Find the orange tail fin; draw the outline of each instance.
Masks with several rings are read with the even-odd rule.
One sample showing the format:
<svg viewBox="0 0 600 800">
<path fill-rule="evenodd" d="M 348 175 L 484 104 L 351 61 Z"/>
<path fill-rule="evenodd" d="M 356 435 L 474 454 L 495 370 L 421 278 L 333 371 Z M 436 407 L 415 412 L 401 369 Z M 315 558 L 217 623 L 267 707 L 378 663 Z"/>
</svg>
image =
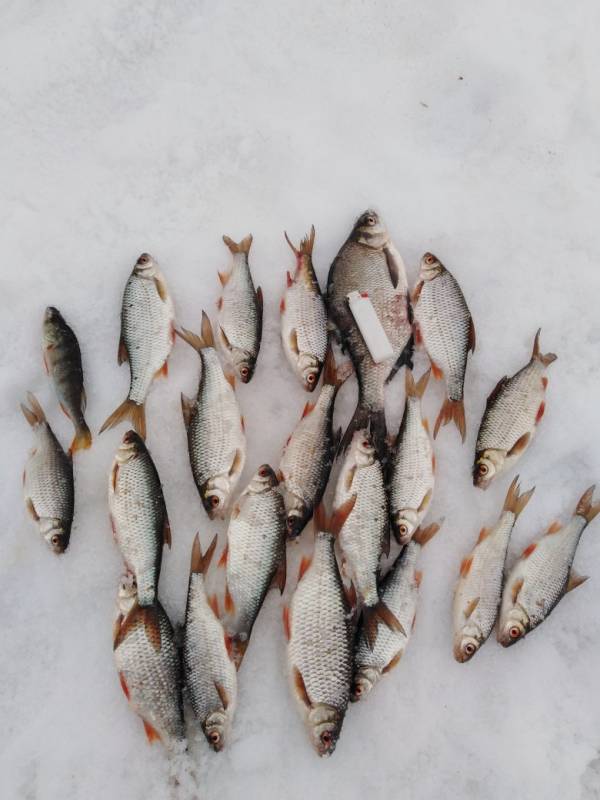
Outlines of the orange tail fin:
<svg viewBox="0 0 600 800">
<path fill-rule="evenodd" d="M 464 444 L 466 436 L 466 427 L 464 405 L 463 399 L 454 401 L 447 398 L 444 402 L 436 421 L 434 429 L 434 438 L 436 438 L 440 427 L 446 425 L 453 420 L 460 433 Z"/>
<path fill-rule="evenodd" d="M 77 430 L 70 447 L 70 453 L 72 454 L 78 450 L 89 449 L 92 444 L 92 435 L 87 425 L 84 425 Z"/>
<path fill-rule="evenodd" d="M 595 485 L 593 485 L 587 489 L 578 502 L 575 513 L 580 516 L 584 517 L 589 524 L 599 512 L 600 514 L 600 502 L 592 506 L 593 494 L 595 489 Z"/>
<path fill-rule="evenodd" d="M 100 433 L 106 430 L 114 427 L 121 422 L 129 419 L 137 433 L 145 440 L 146 435 L 145 404 L 136 404 L 133 400 L 127 399 L 109 416 L 101 428 Z"/>
</svg>

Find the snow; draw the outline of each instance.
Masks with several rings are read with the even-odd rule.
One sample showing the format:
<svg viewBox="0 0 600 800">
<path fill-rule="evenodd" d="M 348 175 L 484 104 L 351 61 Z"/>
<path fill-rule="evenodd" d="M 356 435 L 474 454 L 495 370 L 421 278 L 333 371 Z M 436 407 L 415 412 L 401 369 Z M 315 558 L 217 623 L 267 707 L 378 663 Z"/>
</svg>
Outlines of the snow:
<svg viewBox="0 0 600 800">
<path fill-rule="evenodd" d="M 593 578 L 566 598 L 537 632 L 507 651 L 491 639 L 469 664 L 452 660 L 451 599 L 459 563 L 482 527 L 496 519 L 511 475 L 483 493 L 471 486 L 470 471 L 476 430 L 488 393 L 502 375 L 516 371 L 528 360 L 535 330 L 542 326 L 541 346 L 560 355 L 550 368 L 547 410 L 538 437 L 520 464 L 523 488 L 538 486 L 513 535 L 510 558 L 555 518 L 569 515 L 586 486 L 600 479 L 598 266 L 598 7 L 587 0 L 568 10 L 557 0 L 434 3 L 311 1 L 285 8 L 271 0 L 217 4 L 179 0 L 163 3 L 19 0 L 3 4 L 0 157 L 3 242 L 0 431 L 6 469 L 0 489 L 6 524 L 0 542 L 0 600 L 2 614 L 0 797 L 28 800 L 179 797 L 234 798 L 366 798 L 600 798 L 600 568 L 600 522 L 583 536 L 575 567 Z M 176 790 L 169 782 L 169 763 L 159 746 L 151 748 L 119 688 L 110 645 L 120 562 L 107 517 L 107 472 L 124 427 L 95 438 L 92 450 L 76 457 L 76 515 L 69 553 L 58 559 L 44 547 L 23 509 L 20 475 L 32 437 L 18 406 L 28 388 L 36 393 L 65 446 L 73 435 L 41 367 L 40 330 L 44 306 L 57 305 L 78 334 L 83 353 L 90 425 L 95 432 L 127 392 L 128 370 L 116 364 L 121 293 L 128 273 L 141 251 L 153 253 L 163 268 L 182 324 L 198 330 L 202 307 L 214 315 L 219 289 L 216 271 L 229 263 L 221 235 L 254 235 L 251 265 L 265 296 L 265 332 L 255 378 L 238 392 L 248 431 L 248 460 L 243 483 L 264 460 L 273 465 L 306 400 L 280 349 L 278 303 L 293 258 L 282 236 L 284 227 L 295 241 L 316 224 L 315 262 L 321 281 L 357 214 L 372 204 L 382 213 L 414 283 L 419 256 L 427 249 L 437 254 L 459 279 L 475 319 L 478 345 L 466 376 L 467 444 L 449 427 L 437 438 L 438 482 L 430 520 L 445 516 L 443 530 L 422 554 L 422 593 L 415 633 L 402 662 L 363 703 L 350 707 L 337 752 L 321 762 L 312 751 L 288 688 L 279 596 L 270 592 L 243 664 L 233 742 L 227 751 L 215 755 L 195 736 L 190 750 L 195 773 Z M 192 538 L 198 529 L 205 546 L 224 526 L 209 523 L 191 478 L 178 393 L 193 393 L 198 375 L 197 355 L 180 341 L 171 358 L 169 379 L 156 382 L 148 403 L 148 442 L 163 481 L 173 530 L 173 549 L 165 555 L 159 595 L 175 623 L 182 621 Z M 401 377 L 389 387 L 389 428 L 397 427 L 404 397 Z M 354 406 L 356 389 L 351 380 L 341 393 L 335 417 L 345 424 Z M 435 384 L 424 400 L 431 419 L 441 406 L 443 388 Z M 292 560 L 311 545 L 308 531 Z"/>
</svg>

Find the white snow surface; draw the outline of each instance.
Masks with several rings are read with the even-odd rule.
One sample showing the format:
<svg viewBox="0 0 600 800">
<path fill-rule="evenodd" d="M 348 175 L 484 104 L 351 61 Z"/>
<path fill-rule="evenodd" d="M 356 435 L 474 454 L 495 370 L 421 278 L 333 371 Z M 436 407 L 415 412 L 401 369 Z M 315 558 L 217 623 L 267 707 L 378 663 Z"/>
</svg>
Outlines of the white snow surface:
<svg viewBox="0 0 600 800">
<path fill-rule="evenodd" d="M 451 598 L 460 560 L 471 548 L 481 527 L 496 520 L 512 473 L 484 493 L 473 488 L 470 475 L 476 432 L 489 390 L 528 361 L 535 330 L 542 326 L 541 347 L 560 356 L 549 369 L 548 407 L 537 438 L 519 465 L 523 488 L 538 487 L 514 532 L 508 563 L 555 518 L 567 518 L 585 487 L 600 479 L 599 377 L 599 96 L 598 4 L 589 0 L 568 7 L 557 0 L 433 3 L 331 0 L 288 5 L 265 0 L 248 3 L 6 0 L 0 10 L 0 159 L 3 244 L 0 426 L 5 463 L 1 491 L 5 522 L 0 544 L 0 601 L 2 609 L 0 795 L 7 800 L 205 798 L 510 798 L 600 798 L 600 521 L 585 532 L 574 566 L 592 579 L 567 597 L 540 628 L 508 651 L 491 639 L 468 665 L 452 657 Z M 382 213 L 414 284 L 422 252 L 434 251 L 459 280 L 475 320 L 478 341 L 466 381 L 467 443 L 462 447 L 455 428 L 443 428 L 436 444 L 438 481 L 429 520 L 446 517 L 442 530 L 422 554 L 423 581 L 417 623 L 404 659 L 364 703 L 350 706 L 336 754 L 321 761 L 312 750 L 288 686 L 280 597 L 269 593 L 239 676 L 239 704 L 230 748 L 215 755 L 195 732 L 179 787 L 161 745 L 149 745 L 118 684 L 110 638 L 121 562 L 110 532 L 107 508 L 107 471 L 125 426 L 94 438 L 93 449 L 75 456 L 76 512 L 70 548 L 63 558 L 49 553 L 23 509 L 20 474 L 33 436 L 18 407 L 27 389 L 37 394 L 60 441 L 68 446 L 73 430 L 61 413 L 41 362 L 41 319 L 46 304 L 56 305 L 75 329 L 83 354 L 90 426 L 95 432 L 127 393 L 128 369 L 116 363 L 122 289 L 137 256 L 147 250 L 159 260 L 175 302 L 178 322 L 197 331 L 203 307 L 214 317 L 219 288 L 216 272 L 230 263 L 220 235 L 254 235 L 250 264 L 265 296 L 265 335 L 254 379 L 238 389 L 249 438 L 243 485 L 262 462 L 274 464 L 308 397 L 287 366 L 280 344 L 278 303 L 293 259 L 282 230 L 297 241 L 316 224 L 315 263 L 321 283 L 357 215 L 371 205 Z M 204 545 L 226 526 L 208 522 L 191 476 L 178 395 L 195 392 L 199 359 L 179 340 L 171 356 L 169 379 L 156 381 L 147 405 L 148 444 L 161 475 L 173 531 L 173 548 L 164 557 L 159 595 L 175 624 L 183 620 L 191 543 L 198 529 Z M 401 375 L 388 388 L 389 429 L 398 427 L 404 393 Z M 340 393 L 335 419 L 345 426 L 355 405 L 356 383 L 352 378 Z M 290 557 L 288 591 L 294 586 L 300 552 L 311 550 L 309 529 Z M 430 420 L 438 413 L 444 393 L 435 383 L 424 400 Z M 418 354 L 417 375 L 428 362 Z"/>
</svg>

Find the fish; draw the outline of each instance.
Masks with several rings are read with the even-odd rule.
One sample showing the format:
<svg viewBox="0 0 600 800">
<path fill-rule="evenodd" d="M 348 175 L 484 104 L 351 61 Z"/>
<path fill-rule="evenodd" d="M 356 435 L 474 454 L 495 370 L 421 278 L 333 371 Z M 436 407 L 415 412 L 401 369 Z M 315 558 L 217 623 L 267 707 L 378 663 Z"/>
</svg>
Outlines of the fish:
<svg viewBox="0 0 600 800">
<path fill-rule="evenodd" d="M 377 455 L 369 429 L 355 431 L 341 468 L 335 490 L 334 507 L 341 507 L 351 497 L 355 497 L 355 502 L 340 531 L 338 538 L 343 557 L 343 571 L 350 579 L 360 601 L 365 628 L 372 644 L 375 640 L 379 621 L 394 630 L 401 630 L 401 625 L 380 597 L 378 589 L 379 565 L 382 552 L 389 554 L 389 509 L 385 483 L 384 469 Z"/>
<path fill-rule="evenodd" d="M 301 418 L 287 441 L 282 454 L 279 468 L 281 475 L 286 511 L 287 534 L 289 539 L 296 539 L 309 521 L 325 490 L 341 434 L 333 432 L 333 414 L 336 395 L 347 376 L 343 368 L 337 370 L 333 354 L 330 348 L 326 354 L 323 376 L 323 384 L 316 403 L 306 403 Z"/>
<path fill-rule="evenodd" d="M 182 669 L 180 655 L 174 639 L 174 632 L 168 616 L 158 601 L 148 607 L 142 607 L 138 604 L 135 579 L 129 573 L 121 581 L 118 596 L 118 612 L 113 631 L 113 650 L 121 688 L 132 709 L 141 717 L 148 742 L 160 741 L 171 753 L 185 749 L 185 737 L 182 696 Z"/>
<path fill-rule="evenodd" d="M 283 619 L 288 645 L 288 658 L 291 687 L 305 722 L 311 742 L 319 756 L 329 756 L 334 752 L 340 735 L 349 698 L 352 675 L 352 652 L 355 627 L 352 610 L 345 592 L 334 549 L 335 540 L 354 505 L 354 495 L 328 517 L 320 504 L 315 511 L 315 543 L 311 562 L 302 561 L 298 584 L 293 594 L 289 608 L 284 608 Z"/>
<path fill-rule="evenodd" d="M 419 280 L 413 296 L 413 307 L 416 343 L 424 345 L 431 362 L 431 368 L 436 379 L 444 378 L 446 385 L 446 397 L 436 421 L 434 431 L 435 439 L 441 426 L 453 421 L 458 429 L 464 443 L 466 436 L 466 425 L 463 393 L 468 354 L 475 352 L 476 338 L 474 323 L 462 291 L 456 280 L 433 253 L 425 253 L 421 260 Z"/>
<path fill-rule="evenodd" d="M 79 345 L 76 335 L 55 307 L 48 306 L 44 313 L 42 342 L 44 367 L 47 373 L 52 379 L 61 409 L 71 421 L 75 429 L 75 435 L 70 448 L 71 453 L 91 447 L 92 436 L 84 416 L 86 404 L 81 354 Z"/>
<path fill-rule="evenodd" d="M 285 237 L 296 258 L 296 269 L 293 276 L 287 271 L 287 285 L 285 293 L 280 302 L 281 322 L 281 337 L 284 352 L 294 372 L 307 392 L 313 392 L 317 385 L 323 367 L 328 345 L 327 312 L 312 262 L 312 254 L 315 236 L 315 230 L 313 225 L 310 232 L 296 248 L 285 233 Z"/>
<path fill-rule="evenodd" d="M 355 430 L 364 429 L 370 420 L 375 445 L 381 456 L 386 450 L 386 426 L 384 404 L 384 386 L 402 365 L 412 366 L 413 335 L 407 278 L 402 258 L 396 249 L 384 224 L 374 211 L 368 209 L 357 220 L 349 236 L 334 259 L 329 272 L 327 286 L 327 305 L 332 331 L 352 360 L 358 381 L 359 391 L 358 405 L 342 441 L 342 448 L 347 449 Z M 393 349 L 393 357 L 377 364 L 373 360 L 348 305 L 347 296 L 352 290 L 368 295 Z"/>
<path fill-rule="evenodd" d="M 239 669 L 248 645 L 252 629 L 270 586 L 275 584 L 283 594 L 286 578 L 285 524 L 285 509 L 275 473 L 268 464 L 263 464 L 254 475 L 249 484 L 239 497 L 232 511 L 227 533 L 227 544 L 219 562 L 220 567 L 225 567 L 225 586 L 223 623 L 235 666 Z"/>
<path fill-rule="evenodd" d="M 145 439 L 146 435 L 145 402 L 151 385 L 155 377 L 168 375 L 168 359 L 175 340 L 175 320 L 173 303 L 164 277 L 155 258 L 144 252 L 138 259 L 126 284 L 123 297 L 121 316 L 121 331 L 118 350 L 118 365 L 128 360 L 130 369 L 130 386 L 127 398 L 108 418 L 100 429 L 100 433 L 115 426 L 125 420 L 130 420 L 136 431 Z"/>
<path fill-rule="evenodd" d="M 425 372 L 416 384 L 411 370 L 407 368 L 405 372 L 406 380 L 406 402 L 398 434 L 390 454 L 389 469 L 390 520 L 393 533 L 399 544 L 406 545 L 423 520 L 430 506 L 435 484 L 435 460 L 427 420 L 422 417 L 421 401 L 428 383 L 430 371 Z"/>
<path fill-rule="evenodd" d="M 171 532 L 164 497 L 158 472 L 141 436 L 131 429 L 124 435 L 110 469 L 108 485 L 108 498 L 111 524 L 114 537 L 129 571 L 135 576 L 137 589 L 137 601 L 141 607 L 153 606 L 156 599 L 164 544 L 171 548 Z"/>
<path fill-rule="evenodd" d="M 553 353 L 541 354 L 539 342 L 540 329 L 535 336 L 531 361 L 510 378 L 503 376 L 488 398 L 478 434 L 473 470 L 473 482 L 475 486 L 484 489 L 488 488 L 493 479 L 505 472 L 517 462 L 531 443 L 545 411 L 545 399 L 548 382 L 545 369 L 558 357 Z"/>
<path fill-rule="evenodd" d="M 263 315 L 263 297 L 261 288 L 255 289 L 250 269 L 248 257 L 253 238 L 249 235 L 237 243 L 227 236 L 222 238 L 232 255 L 231 270 L 226 273 L 218 272 L 222 288 L 222 294 L 217 303 L 218 311 L 218 339 L 226 359 L 239 379 L 244 383 L 248 383 L 253 377 L 261 343 Z"/>
<path fill-rule="evenodd" d="M 521 495 L 518 475 L 510 485 L 498 522 L 492 528 L 482 528 L 478 540 L 470 554 L 463 559 L 460 569 L 460 576 L 455 590 L 453 607 L 454 657 L 460 664 L 469 661 L 489 637 L 496 621 L 501 600 L 506 555 L 512 530 L 519 516 L 533 495 L 535 487 Z"/>
<path fill-rule="evenodd" d="M 194 400 L 181 394 L 182 413 L 187 431 L 189 457 L 194 479 L 204 507 L 210 519 L 223 518 L 233 493 L 239 481 L 246 460 L 246 447 L 245 426 L 234 390 L 235 382 L 234 377 L 225 375 L 215 348 L 211 322 L 203 311 L 200 337 L 184 328 L 176 333 L 197 351 L 201 362 L 201 371 L 198 390 Z"/>
<path fill-rule="evenodd" d="M 498 641 L 505 647 L 513 645 L 545 620 L 565 594 L 579 586 L 587 580 L 587 576 L 580 576 L 573 570 L 572 565 L 576 550 L 584 530 L 600 511 L 600 503 L 592 504 L 595 486 L 591 486 L 582 495 L 570 520 L 564 525 L 553 521 L 543 537 L 527 546 L 511 570 L 504 585 L 497 636 Z"/>
<path fill-rule="evenodd" d="M 217 542 L 216 534 L 203 556 L 197 533 L 193 545 L 185 620 L 183 648 L 184 681 L 195 716 L 211 748 L 218 753 L 227 745 L 237 700 L 237 672 L 227 648 L 224 630 L 218 614 L 218 602 L 216 596 L 207 596 L 206 576 Z"/>
<path fill-rule="evenodd" d="M 34 432 L 35 444 L 29 455 L 23 474 L 23 483 L 25 506 L 29 515 L 37 525 L 40 533 L 49 548 L 56 554 L 63 554 L 69 544 L 74 512 L 74 484 L 72 460 L 59 443 L 46 419 L 43 409 L 33 394 L 28 391 L 27 396 L 28 405 L 20 404 L 23 413 Z"/>
<path fill-rule="evenodd" d="M 407 545 L 403 548 L 383 580 L 380 589 L 380 596 L 402 625 L 402 632 L 385 627 L 381 628 L 373 645 L 363 623 L 357 634 L 357 643 L 354 658 L 354 672 L 350 699 L 354 702 L 365 699 L 384 674 L 388 674 L 399 662 L 409 642 L 415 620 L 417 604 L 422 574 L 416 567 L 421 548 L 427 544 L 439 530 L 440 524 L 434 523 L 424 528 L 419 527 Z"/>
</svg>

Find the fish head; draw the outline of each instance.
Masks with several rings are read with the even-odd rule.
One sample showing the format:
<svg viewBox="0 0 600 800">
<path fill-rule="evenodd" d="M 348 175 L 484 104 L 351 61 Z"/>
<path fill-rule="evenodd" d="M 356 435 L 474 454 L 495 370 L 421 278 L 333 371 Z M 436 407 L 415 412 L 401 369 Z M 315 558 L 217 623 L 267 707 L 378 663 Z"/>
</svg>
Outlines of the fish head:
<svg viewBox="0 0 600 800">
<path fill-rule="evenodd" d="M 367 428 L 355 432 L 352 439 L 350 449 L 350 454 L 354 463 L 359 467 L 364 467 L 371 466 L 374 462 L 376 458 L 376 451 L 370 434 Z"/>
<path fill-rule="evenodd" d="M 273 488 L 279 485 L 279 481 L 275 472 L 269 464 L 263 464 L 258 469 L 251 480 L 247 491 L 254 494 L 260 494 Z"/>
<path fill-rule="evenodd" d="M 420 277 L 425 281 L 431 280 L 439 276 L 444 269 L 443 265 L 435 255 L 427 251 L 421 258 L 420 267 Z"/>
<path fill-rule="evenodd" d="M 511 608 L 506 616 L 500 620 L 497 637 L 498 642 L 505 647 L 509 647 L 524 637 L 528 631 L 530 626 L 528 616 L 520 606 L 516 605 Z"/>
<path fill-rule="evenodd" d="M 206 738 L 211 748 L 216 752 L 220 752 L 224 747 L 226 743 L 228 724 L 228 719 L 227 712 L 222 709 L 218 709 L 209 713 L 202 726 Z"/>
<path fill-rule="evenodd" d="M 124 464 L 130 461 L 146 449 L 143 440 L 135 430 L 128 430 L 124 435 L 120 445 L 115 455 L 115 460 L 119 465 Z"/>
<path fill-rule="evenodd" d="M 56 518 L 41 518 L 39 525 L 39 530 L 48 546 L 55 554 L 63 554 L 69 545 L 70 531 L 61 520 Z"/>
<path fill-rule="evenodd" d="M 373 667 L 365 666 L 360 666 L 357 670 L 354 676 L 351 690 L 350 701 L 356 702 L 364 699 L 370 692 L 380 677 L 380 672 Z"/>
<path fill-rule="evenodd" d="M 287 538 L 290 540 L 297 539 L 304 529 L 306 522 L 306 515 L 301 508 L 292 508 L 287 511 L 285 521 Z"/>
<path fill-rule="evenodd" d="M 396 538 L 399 544 L 406 545 L 411 539 L 418 525 L 418 512 L 412 509 L 402 509 L 394 514 L 392 521 L 392 527 Z"/>
<path fill-rule="evenodd" d="M 388 243 L 389 239 L 388 231 L 378 215 L 375 211 L 368 209 L 358 218 L 354 226 L 351 236 L 353 240 L 359 243 L 375 249 L 381 249 Z"/>
<path fill-rule="evenodd" d="M 149 253 L 142 253 L 137 260 L 133 270 L 136 275 L 150 278 L 157 274 L 159 270 L 157 263 Z"/>
<path fill-rule="evenodd" d="M 234 370 L 242 383 L 247 383 L 252 379 L 256 364 L 256 356 L 251 354 L 247 351 L 240 348 L 230 347 L 229 351 L 232 364 Z"/>
<path fill-rule="evenodd" d="M 324 704 L 317 704 L 310 708 L 307 720 L 312 743 L 319 756 L 324 757 L 330 756 L 334 752 L 341 730 L 343 719 L 343 714 L 336 708 L 332 706 Z"/>
<path fill-rule="evenodd" d="M 494 477 L 501 471 L 504 461 L 504 457 L 500 451 L 492 450 L 486 450 L 476 454 L 475 462 L 473 468 L 473 485 L 482 489 L 487 489 Z"/>
<path fill-rule="evenodd" d="M 456 661 L 464 663 L 470 660 L 481 646 L 483 644 L 484 638 L 478 626 L 471 622 L 469 622 L 459 631 L 455 637 L 453 650 Z"/>
<path fill-rule="evenodd" d="M 58 309 L 52 306 L 49 306 L 45 309 L 43 321 L 43 342 L 45 346 L 52 346 L 58 344 L 62 336 L 62 332 L 65 325 L 63 318 Z"/>
<path fill-rule="evenodd" d="M 298 369 L 305 391 L 312 392 L 316 388 L 323 365 L 323 362 L 313 355 L 305 352 L 299 354 L 297 362 Z"/>
</svg>

